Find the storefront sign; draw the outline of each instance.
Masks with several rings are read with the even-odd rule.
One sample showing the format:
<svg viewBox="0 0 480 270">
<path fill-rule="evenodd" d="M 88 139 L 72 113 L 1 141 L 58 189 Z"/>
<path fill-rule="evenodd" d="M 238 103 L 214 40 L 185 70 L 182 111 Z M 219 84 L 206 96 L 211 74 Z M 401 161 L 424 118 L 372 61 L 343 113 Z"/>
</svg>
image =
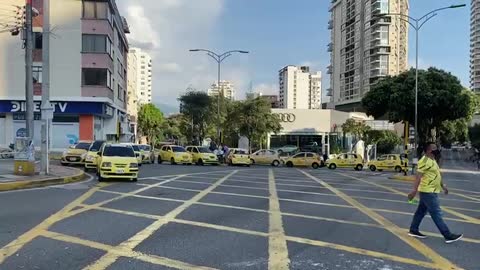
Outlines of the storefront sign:
<svg viewBox="0 0 480 270">
<path fill-rule="evenodd" d="M 292 113 L 277 113 L 275 114 L 279 116 L 281 122 L 286 122 L 291 123 L 295 122 L 296 118 L 296 115 Z"/>
<path fill-rule="evenodd" d="M 106 104 L 99 102 L 76 102 L 52 101 L 51 103 L 54 108 L 54 114 L 90 114 L 112 116 L 113 114 L 113 108 Z M 26 110 L 26 105 L 25 101 L 12 101 L 0 100 L 0 113 L 24 113 Z M 41 113 L 41 102 L 37 100 L 34 104 L 34 113 Z"/>
</svg>

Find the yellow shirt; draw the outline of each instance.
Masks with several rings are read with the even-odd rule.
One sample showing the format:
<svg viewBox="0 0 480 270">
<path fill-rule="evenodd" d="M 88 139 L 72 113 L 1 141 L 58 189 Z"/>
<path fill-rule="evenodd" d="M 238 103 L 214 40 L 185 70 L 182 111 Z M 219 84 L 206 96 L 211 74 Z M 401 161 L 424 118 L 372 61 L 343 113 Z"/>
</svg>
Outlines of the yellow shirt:
<svg viewBox="0 0 480 270">
<path fill-rule="evenodd" d="M 436 161 L 426 156 L 423 156 L 418 163 L 418 172 L 422 174 L 421 182 L 418 188 L 418 192 L 431 193 L 439 193 L 442 191 L 441 182 L 441 175 L 439 167 Z"/>
</svg>

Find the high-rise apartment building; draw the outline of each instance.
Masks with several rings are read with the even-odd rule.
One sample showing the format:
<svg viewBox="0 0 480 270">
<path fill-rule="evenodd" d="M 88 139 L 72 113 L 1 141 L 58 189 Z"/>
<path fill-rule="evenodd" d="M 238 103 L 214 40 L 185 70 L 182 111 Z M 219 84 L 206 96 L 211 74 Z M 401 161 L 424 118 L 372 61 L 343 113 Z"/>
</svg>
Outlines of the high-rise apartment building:
<svg viewBox="0 0 480 270">
<path fill-rule="evenodd" d="M 480 0 L 471 0 L 470 34 L 470 88 L 477 93 L 480 93 Z"/>
<path fill-rule="evenodd" d="M 331 64 L 327 67 L 330 75 L 330 87 L 327 91 L 327 95 L 331 97 L 330 108 L 346 111 L 362 111 L 360 104 L 362 98 L 379 79 L 388 75 L 396 75 L 408 69 L 408 23 L 399 16 L 377 16 L 381 14 L 396 13 L 408 15 L 409 9 L 408 0 L 332 0 L 330 9 L 331 17 L 327 27 L 331 30 L 331 42 L 328 46 L 328 50 L 331 54 Z"/>
<path fill-rule="evenodd" d="M 310 72 L 310 68 L 307 66 L 302 66 L 300 67 L 289 65 L 279 71 L 279 107 L 287 109 L 321 109 L 321 72 Z"/>
<path fill-rule="evenodd" d="M 53 129 L 51 140 L 51 148 L 64 148 L 79 140 L 92 140 L 96 139 L 130 141 L 132 137 L 129 120 L 127 116 L 127 63 L 128 43 L 126 35 L 130 31 L 127 22 L 121 15 L 114 0 L 97 1 L 89 0 L 50 0 L 50 24 L 55 27 L 54 35 L 50 35 L 50 100 L 54 106 Z M 12 36 L 7 33 L 0 33 L 0 145 L 7 145 L 25 134 L 25 54 L 20 36 Z M 37 0 L 32 2 L 39 15 L 34 21 L 33 29 L 35 38 L 33 56 L 34 98 L 34 145 L 40 146 L 41 114 L 42 58 L 43 0 Z M 8 5 L 2 1 L 2 5 Z"/>
<path fill-rule="evenodd" d="M 207 94 L 210 96 L 218 96 L 218 92 L 223 92 L 223 94 L 226 99 L 233 100 L 235 99 L 235 89 L 233 84 L 229 81 L 220 81 L 220 87 L 217 82 L 213 83 L 211 87 L 207 90 Z"/>
<path fill-rule="evenodd" d="M 136 93 L 138 104 L 139 105 L 147 104 L 152 102 L 152 60 L 150 55 L 146 52 L 138 48 L 131 48 L 128 55 L 131 55 L 131 60 L 135 61 L 128 64 L 136 67 L 136 73 L 130 75 L 135 76 L 136 86 Z"/>
</svg>

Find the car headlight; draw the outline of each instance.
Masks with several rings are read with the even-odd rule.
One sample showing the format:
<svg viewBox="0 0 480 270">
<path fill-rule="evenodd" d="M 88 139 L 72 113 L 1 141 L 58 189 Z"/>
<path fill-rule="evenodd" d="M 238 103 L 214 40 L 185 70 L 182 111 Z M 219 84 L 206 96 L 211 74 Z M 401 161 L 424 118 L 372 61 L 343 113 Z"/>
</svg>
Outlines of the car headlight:
<svg viewBox="0 0 480 270">
<path fill-rule="evenodd" d="M 103 162 L 102 165 L 102 167 L 104 167 L 108 168 L 112 166 L 111 162 Z"/>
<path fill-rule="evenodd" d="M 86 161 L 93 161 L 94 160 L 94 156 L 88 155 L 86 157 Z"/>
<path fill-rule="evenodd" d="M 61 154 L 64 156 L 66 156 L 68 154 L 68 150 L 66 150 Z"/>
<path fill-rule="evenodd" d="M 86 158 L 87 154 L 88 153 L 85 153 L 81 155 L 81 158 L 84 159 Z"/>
<path fill-rule="evenodd" d="M 129 167 L 132 168 L 138 168 L 138 163 L 130 163 Z"/>
</svg>

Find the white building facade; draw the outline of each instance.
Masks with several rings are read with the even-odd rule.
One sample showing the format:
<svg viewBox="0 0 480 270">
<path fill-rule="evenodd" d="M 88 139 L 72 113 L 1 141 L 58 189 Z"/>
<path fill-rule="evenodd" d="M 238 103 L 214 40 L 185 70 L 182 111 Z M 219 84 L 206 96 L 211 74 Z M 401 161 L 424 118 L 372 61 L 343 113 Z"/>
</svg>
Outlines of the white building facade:
<svg viewBox="0 0 480 270">
<path fill-rule="evenodd" d="M 408 69 L 408 23 L 399 16 L 375 16 L 380 14 L 397 13 L 408 15 L 409 9 L 408 0 L 374 0 L 370 1 L 360 0 L 332 0 L 330 9 L 331 17 L 327 27 L 331 30 L 331 41 L 327 49 L 331 54 L 331 62 L 327 69 L 327 73 L 330 74 L 330 87 L 327 91 L 327 96 L 331 97 L 329 108 L 334 108 L 338 110 L 351 111 L 361 110 L 360 102 L 363 97 L 378 80 L 389 75 L 398 75 Z"/>
<path fill-rule="evenodd" d="M 138 48 L 131 48 L 129 51 L 132 61 L 131 65 L 135 67 L 135 73 L 130 76 L 135 77 L 136 85 L 136 93 L 138 104 L 139 105 L 147 104 L 152 102 L 152 59 L 150 55 L 146 52 Z"/>
<path fill-rule="evenodd" d="M 218 94 L 223 92 L 224 98 L 231 100 L 235 100 L 235 89 L 233 83 L 229 81 L 220 81 L 220 84 L 216 83 L 216 82 L 212 84 L 211 88 L 207 89 L 207 94 L 210 96 L 218 96 Z"/>
<path fill-rule="evenodd" d="M 306 66 L 302 66 L 300 67 L 289 65 L 279 71 L 279 107 L 287 109 L 321 109 L 321 72 L 310 72 L 310 68 Z"/>
<path fill-rule="evenodd" d="M 51 25 L 55 26 L 55 35 L 50 37 L 50 74 L 50 98 L 54 106 L 53 130 L 51 141 L 52 148 L 63 148 L 80 140 L 102 139 L 128 141 L 132 135 L 126 110 L 127 64 L 128 41 L 125 34 L 129 32 L 126 20 L 121 16 L 114 0 L 102 1 L 50 0 Z M 15 138 L 25 136 L 25 59 L 20 36 L 11 36 L 7 33 L 2 33 L 0 39 L 0 145 L 7 145 L 14 142 Z M 39 146 L 41 123 L 40 119 L 42 71 L 42 20 L 35 20 L 33 29 L 36 37 L 33 54 L 34 66 L 34 97 L 35 103 L 34 144 Z M 33 1 L 35 8 L 43 14 L 43 1 Z"/>
</svg>

